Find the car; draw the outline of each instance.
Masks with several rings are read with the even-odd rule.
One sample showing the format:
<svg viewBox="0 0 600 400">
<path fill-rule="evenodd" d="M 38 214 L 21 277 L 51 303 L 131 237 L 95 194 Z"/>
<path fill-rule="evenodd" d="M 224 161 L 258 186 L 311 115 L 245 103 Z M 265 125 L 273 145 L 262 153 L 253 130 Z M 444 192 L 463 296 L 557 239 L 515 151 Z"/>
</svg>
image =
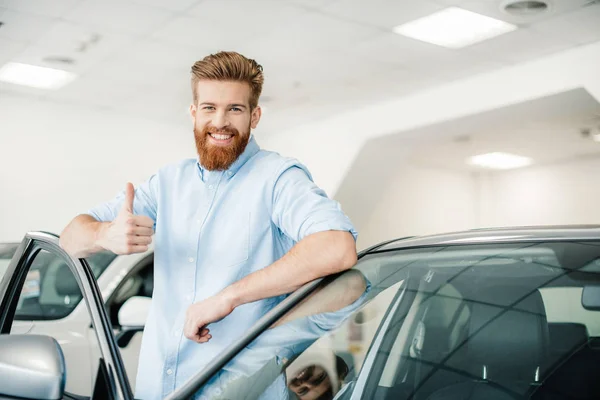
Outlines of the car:
<svg viewBox="0 0 600 400">
<path fill-rule="evenodd" d="M 482 230 L 391 240 L 362 251 L 355 268 L 308 283 L 285 298 L 213 360 L 166 398 L 171 399 L 368 399 L 536 399 L 599 399 L 600 385 L 596 370 L 600 362 L 600 226 L 570 226 Z M 35 399 L 83 398 L 64 391 L 64 379 L 70 372 L 59 342 L 50 336 L 10 332 L 20 297 L 29 296 L 23 287 L 30 267 L 41 248 L 64 260 L 77 280 L 98 340 L 97 369 L 89 398 L 133 399 L 132 391 L 106 308 L 89 262 L 68 257 L 59 247 L 57 236 L 32 232 L 23 240 L 0 282 L 0 394 L 6 398 Z"/>
<path fill-rule="evenodd" d="M 92 340 L 94 335 L 89 314 L 73 276 L 69 271 L 67 263 L 61 258 L 50 252 L 43 250 L 34 260 L 27 274 L 15 315 L 12 332 L 17 333 L 42 334 L 54 337 L 60 344 L 68 364 L 69 374 L 66 385 L 68 391 L 89 396 L 90 385 L 95 379 L 94 373 L 97 367 L 92 357 L 96 340 Z M 131 379 L 131 386 L 135 387 L 139 351 L 143 333 L 139 327 L 136 331 L 132 326 L 140 327 L 140 317 L 143 325 L 144 317 L 148 312 L 153 289 L 153 248 L 143 253 L 124 256 L 118 256 L 109 252 L 101 252 L 86 258 L 98 285 L 108 314 L 115 333 L 119 339 L 119 347 L 126 370 Z M 3 274 L 18 247 L 18 243 L 0 243 L 0 278 Z M 123 321 L 119 323 L 119 312 Z"/>
</svg>

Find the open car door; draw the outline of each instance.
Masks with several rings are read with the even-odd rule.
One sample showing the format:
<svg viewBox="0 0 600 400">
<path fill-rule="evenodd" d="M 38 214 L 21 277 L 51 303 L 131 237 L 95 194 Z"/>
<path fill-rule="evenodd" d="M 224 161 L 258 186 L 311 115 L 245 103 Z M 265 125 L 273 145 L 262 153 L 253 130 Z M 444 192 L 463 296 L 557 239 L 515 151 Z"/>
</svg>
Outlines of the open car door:
<svg viewBox="0 0 600 400">
<path fill-rule="evenodd" d="M 41 232 L 30 232 L 22 240 L 0 282 L 0 399 L 102 399 L 131 400 L 133 396 L 109 318 L 106 312 L 101 294 L 89 265 L 84 259 L 73 258 L 60 248 L 58 235 Z M 98 345 L 98 354 L 83 354 L 79 357 L 65 357 L 58 341 L 50 336 L 28 334 L 22 330 L 13 330 L 13 321 L 18 317 L 26 316 L 28 309 L 42 310 L 49 319 L 54 315 L 60 315 L 61 310 L 81 301 L 85 302 Z M 40 255 L 60 263 L 64 272 L 54 286 L 59 287 L 68 285 L 71 289 L 66 296 L 59 290 L 61 296 L 49 297 L 44 295 L 45 288 L 36 283 L 44 273 L 45 266 L 35 262 Z M 89 367 L 90 357 L 96 358 L 92 364 L 98 366 L 88 390 L 81 393 L 69 393 L 69 369 L 82 367 L 83 362 Z M 40 301 L 41 298 L 58 298 L 59 301 Z"/>
</svg>

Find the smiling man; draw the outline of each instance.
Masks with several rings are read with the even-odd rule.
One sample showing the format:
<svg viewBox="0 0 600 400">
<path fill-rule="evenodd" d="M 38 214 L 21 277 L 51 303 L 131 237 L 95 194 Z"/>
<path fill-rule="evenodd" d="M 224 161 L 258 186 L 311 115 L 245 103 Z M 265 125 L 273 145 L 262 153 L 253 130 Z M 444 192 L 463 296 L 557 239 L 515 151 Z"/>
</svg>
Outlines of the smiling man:
<svg viewBox="0 0 600 400">
<path fill-rule="evenodd" d="M 308 281 L 352 267 L 356 263 L 355 230 L 336 202 L 315 185 L 308 170 L 296 160 L 260 149 L 252 133 L 260 121 L 262 111 L 258 105 L 264 79 L 261 65 L 237 53 L 221 52 L 197 61 L 192 68 L 193 103 L 190 108 L 198 157 L 164 167 L 136 189 L 128 182 L 124 192 L 112 200 L 76 217 L 64 230 L 60 239 L 61 246 L 77 258 L 105 249 L 120 254 L 130 254 L 146 251 L 155 234 L 154 288 L 152 304 L 144 332 L 137 379 L 136 398 L 147 399 L 163 398 L 199 371 L 288 294 Z"/>
</svg>

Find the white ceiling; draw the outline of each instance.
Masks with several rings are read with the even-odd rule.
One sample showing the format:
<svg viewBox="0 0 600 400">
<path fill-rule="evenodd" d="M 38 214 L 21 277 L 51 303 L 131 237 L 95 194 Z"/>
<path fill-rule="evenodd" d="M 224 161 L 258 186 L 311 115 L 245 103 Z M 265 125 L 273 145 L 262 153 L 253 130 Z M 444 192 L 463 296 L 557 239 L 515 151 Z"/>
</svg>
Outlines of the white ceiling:
<svg viewBox="0 0 600 400">
<path fill-rule="evenodd" d="M 411 163 L 424 166 L 448 169 L 478 171 L 479 167 L 467 165 L 466 160 L 472 156 L 494 152 L 505 152 L 532 158 L 535 166 L 567 162 L 588 157 L 600 157 L 600 143 L 595 142 L 588 136 L 582 134 L 582 129 L 587 128 L 597 132 L 600 127 L 600 103 L 581 88 L 556 95 L 484 113 L 455 120 L 421 129 L 410 134 L 404 133 L 403 137 L 422 138 L 410 158 Z M 433 139 L 439 131 L 440 137 Z"/>
<path fill-rule="evenodd" d="M 516 18 L 501 12 L 499 0 L 131 0 L 0 0 L 0 65 L 11 60 L 75 71 L 81 78 L 61 89 L 52 92 L 0 83 L 0 94 L 9 92 L 46 99 L 53 102 L 76 103 L 174 123 L 187 123 L 186 113 L 190 98 L 189 69 L 194 61 L 218 50 L 236 50 L 264 65 L 266 79 L 262 102 L 266 109 L 260 132 L 273 133 L 285 126 L 304 123 L 373 102 L 382 101 L 446 81 L 521 62 L 600 39 L 600 5 L 586 5 L 590 0 L 552 0 L 553 10 L 532 18 Z M 453 5 L 518 24 L 520 30 L 459 50 L 450 50 L 402 37 L 390 32 L 394 26 L 442 9 L 449 5 Z M 72 57 L 76 62 L 72 65 L 58 65 L 43 61 L 48 56 Z"/>
</svg>

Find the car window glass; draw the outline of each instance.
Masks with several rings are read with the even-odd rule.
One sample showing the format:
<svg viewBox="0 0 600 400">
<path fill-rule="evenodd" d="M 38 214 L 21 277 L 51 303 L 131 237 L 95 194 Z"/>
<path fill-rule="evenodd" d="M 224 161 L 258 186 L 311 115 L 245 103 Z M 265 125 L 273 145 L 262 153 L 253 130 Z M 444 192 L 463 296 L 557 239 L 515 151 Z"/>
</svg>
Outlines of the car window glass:
<svg viewBox="0 0 600 400">
<path fill-rule="evenodd" d="M 18 301 L 15 317 L 11 329 L 11 334 L 37 334 L 53 337 L 61 347 L 66 362 L 66 385 L 65 390 L 70 393 L 82 396 L 89 396 L 91 392 L 92 379 L 95 375 L 95 364 L 91 358 L 91 347 L 98 347 L 98 341 L 94 330 L 91 325 L 91 320 L 87 307 L 79 307 L 77 312 L 73 312 L 83 298 L 83 294 L 72 271 L 63 259 L 56 254 L 41 250 L 36 255 L 27 273 Z M 69 314 L 69 318 L 60 318 Z"/>
<path fill-rule="evenodd" d="M 322 399 L 331 398 L 348 382 L 356 378 L 365 361 L 365 357 L 385 314 L 402 288 L 404 275 L 401 271 L 380 269 L 373 264 L 371 268 L 354 268 L 325 283 L 311 295 L 264 332 L 207 382 L 198 394 L 198 398 L 221 398 L 254 399 L 261 398 Z"/>
<path fill-rule="evenodd" d="M 23 287 L 22 300 L 19 304 L 15 314 L 15 320 L 58 320 L 66 317 L 77 307 L 82 298 L 75 279 L 70 272 L 65 261 L 53 254 L 41 250 L 34 260 L 28 273 Z M 96 278 L 103 272 L 116 256 L 109 253 L 98 253 L 88 258 L 88 262 Z"/>
<path fill-rule="evenodd" d="M 600 243 L 556 243 L 481 244 L 374 252 L 363 258 L 354 269 L 325 284 L 258 337 L 208 380 L 198 393 L 199 397 L 249 399 L 267 398 L 314 399 L 349 399 L 353 390 L 361 390 L 362 398 L 393 399 L 429 399 L 460 398 L 466 393 L 481 393 L 481 398 L 535 398 L 558 394 L 558 398 L 567 398 L 575 393 L 600 394 L 600 388 L 590 366 L 600 362 L 599 313 L 581 308 L 581 290 L 584 285 L 600 285 Z M 576 378 L 579 386 L 567 385 Z"/>
<path fill-rule="evenodd" d="M 393 316 L 389 328 L 385 330 L 383 343 L 377 350 L 377 359 L 370 367 L 370 375 L 363 394 L 366 398 L 399 399 L 419 398 L 432 399 L 459 398 L 467 393 L 475 393 L 477 398 L 523 399 L 572 398 L 593 399 L 600 391 L 596 375 L 588 368 L 600 361 L 599 331 L 600 313 L 583 309 L 581 305 L 582 286 L 600 284 L 600 275 L 597 270 L 587 268 L 590 261 L 600 259 L 600 246 L 595 243 L 525 243 L 520 245 L 486 246 L 465 246 L 441 249 L 435 254 L 424 252 L 410 268 L 415 295 L 407 298 L 404 305 L 407 311 Z M 389 256 L 390 263 L 405 256 Z"/>
</svg>

